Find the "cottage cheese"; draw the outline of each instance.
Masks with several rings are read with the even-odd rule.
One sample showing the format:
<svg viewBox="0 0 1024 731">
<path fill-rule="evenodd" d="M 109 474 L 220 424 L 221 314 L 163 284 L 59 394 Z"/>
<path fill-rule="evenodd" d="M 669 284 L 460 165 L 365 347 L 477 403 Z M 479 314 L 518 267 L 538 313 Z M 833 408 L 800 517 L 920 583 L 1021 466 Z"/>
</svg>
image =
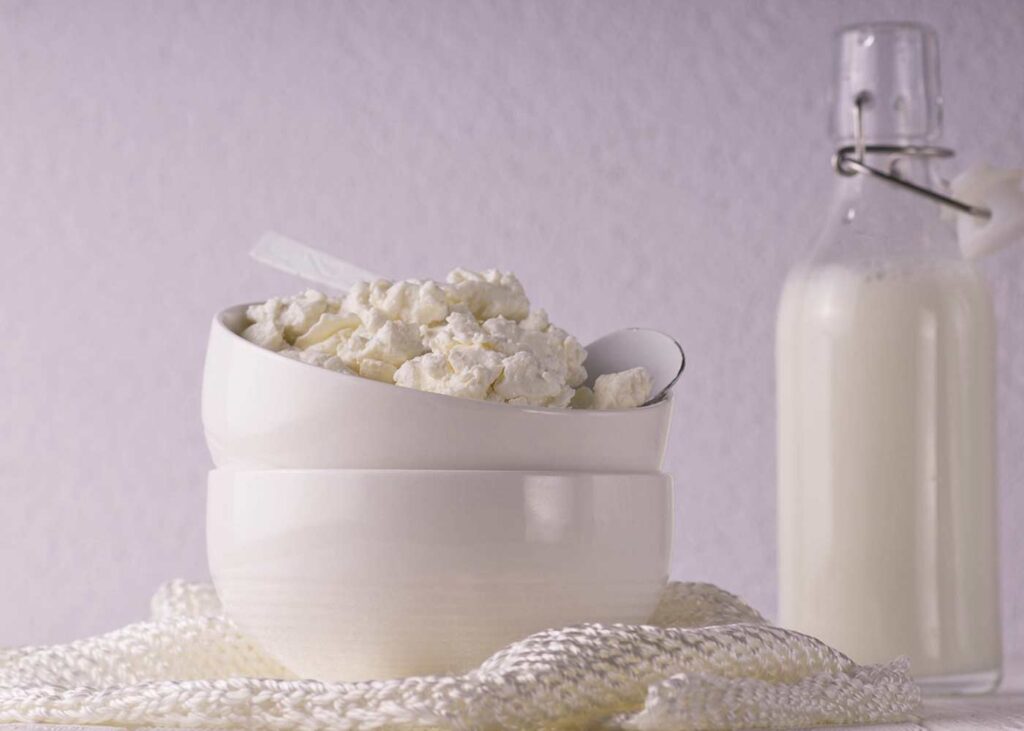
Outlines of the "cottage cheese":
<svg viewBox="0 0 1024 731">
<path fill-rule="evenodd" d="M 339 301 L 313 289 L 289 298 L 275 298 L 247 309 L 250 324 L 241 335 L 256 344 L 305 363 L 415 389 L 452 396 L 528 406 L 616 409 L 639 406 L 650 397 L 651 379 L 643 368 L 598 377 L 593 392 L 582 385 L 588 377 L 583 364 L 587 354 L 576 338 L 551 323 L 543 309 L 532 309 L 520 281 L 511 273 L 490 270 L 477 273 L 456 268 L 443 283 L 416 280 L 360 282 Z"/>
<path fill-rule="evenodd" d="M 595 381 L 593 392 L 593 408 L 601 410 L 629 408 L 637 406 L 643 403 L 649 398 L 652 388 L 652 380 L 646 368 L 638 367 L 621 372 L 599 375 Z"/>
</svg>

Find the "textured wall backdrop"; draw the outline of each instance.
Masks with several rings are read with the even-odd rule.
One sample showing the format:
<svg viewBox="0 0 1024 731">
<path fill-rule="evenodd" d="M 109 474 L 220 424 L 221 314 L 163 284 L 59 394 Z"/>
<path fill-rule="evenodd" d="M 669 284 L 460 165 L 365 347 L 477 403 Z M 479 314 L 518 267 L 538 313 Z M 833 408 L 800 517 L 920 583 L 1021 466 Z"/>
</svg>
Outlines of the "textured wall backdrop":
<svg viewBox="0 0 1024 731">
<path fill-rule="evenodd" d="M 1024 3 L 1013 0 L 981 2 L 378 2 L 126 1 L 60 2 L 0 1 L 0 645 L 61 641 L 141 618 L 153 587 L 170 576 L 205 578 L 203 514 L 206 454 L 199 419 L 200 376 L 209 317 L 225 305 L 297 290 L 299 281 L 254 266 L 245 254 L 260 232 L 273 227 L 396 277 L 443 274 L 453 265 L 508 268 L 520 274 L 533 298 L 584 341 L 613 328 L 640 323 L 676 334 L 689 352 L 667 464 L 678 482 L 674 575 L 718 582 L 775 611 L 773 345 L 774 311 L 784 271 L 806 252 L 832 184 L 826 126 L 832 31 L 842 23 L 881 18 L 925 19 L 940 31 L 948 137 L 963 159 L 1024 165 Z M 1007 645 L 1019 649 L 1024 639 L 1023 535 L 1017 526 L 1024 513 L 1024 250 L 1023 246 L 989 262 L 1001 324 L 1000 368 L 1003 579 Z"/>
</svg>

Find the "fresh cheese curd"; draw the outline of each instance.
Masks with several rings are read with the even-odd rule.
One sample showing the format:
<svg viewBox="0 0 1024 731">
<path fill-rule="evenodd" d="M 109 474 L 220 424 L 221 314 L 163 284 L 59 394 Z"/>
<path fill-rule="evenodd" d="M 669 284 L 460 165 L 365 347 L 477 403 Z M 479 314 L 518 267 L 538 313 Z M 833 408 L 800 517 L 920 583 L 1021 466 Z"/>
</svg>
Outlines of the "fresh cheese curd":
<svg viewBox="0 0 1024 731">
<path fill-rule="evenodd" d="M 551 323 L 544 309 L 532 309 L 520 281 L 511 273 L 489 270 L 477 273 L 456 268 L 443 283 L 421 280 L 360 282 L 339 300 L 312 289 L 288 298 L 274 298 L 246 310 L 250 323 L 241 335 L 253 343 L 308 364 L 433 393 L 526 406 L 620 409 L 640 406 L 650 398 L 651 376 L 641 367 L 597 378 L 593 391 L 582 385 L 588 377 L 583 364 L 587 354 L 576 338 Z"/>
</svg>

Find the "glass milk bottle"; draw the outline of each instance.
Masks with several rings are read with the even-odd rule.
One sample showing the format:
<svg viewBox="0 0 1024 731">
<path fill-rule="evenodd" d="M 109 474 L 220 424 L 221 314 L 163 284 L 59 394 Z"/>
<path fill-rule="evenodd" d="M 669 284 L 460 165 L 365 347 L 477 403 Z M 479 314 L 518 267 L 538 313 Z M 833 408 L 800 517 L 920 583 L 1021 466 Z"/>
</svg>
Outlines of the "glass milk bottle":
<svg viewBox="0 0 1024 731">
<path fill-rule="evenodd" d="M 858 160 L 890 176 L 935 189 L 930 160 L 952 153 L 935 145 L 940 133 L 941 114 L 936 37 L 928 28 L 911 24 L 881 23 L 846 28 L 838 34 L 839 57 L 834 129 L 838 144 L 836 190 L 813 260 L 791 271 L 782 295 L 777 324 L 778 482 L 780 624 L 821 638 L 862 663 L 878 663 L 905 654 L 926 690 L 972 692 L 994 688 L 1002 670 L 997 568 L 994 389 L 995 341 L 993 310 L 988 286 L 973 265 L 959 257 L 952 229 L 940 219 L 940 202 L 862 169 Z"/>
</svg>

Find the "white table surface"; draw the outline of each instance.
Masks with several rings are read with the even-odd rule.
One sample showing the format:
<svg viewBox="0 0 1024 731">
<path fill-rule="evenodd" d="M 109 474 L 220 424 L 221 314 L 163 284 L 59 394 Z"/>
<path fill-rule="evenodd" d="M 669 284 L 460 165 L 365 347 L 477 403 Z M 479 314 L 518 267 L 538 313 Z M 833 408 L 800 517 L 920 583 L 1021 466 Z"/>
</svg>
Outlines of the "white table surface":
<svg viewBox="0 0 1024 731">
<path fill-rule="evenodd" d="M 852 727 L 862 731 L 979 731 L 983 729 L 1024 731 L 1024 657 L 1007 662 L 1006 677 L 997 692 L 990 695 L 934 698 L 926 698 L 916 721 L 896 724 Z M 0 724 L 2 731 L 123 731 L 123 728 L 48 724 L 16 724 Z M 135 727 L 140 731 L 173 731 L 165 727 Z"/>
</svg>

